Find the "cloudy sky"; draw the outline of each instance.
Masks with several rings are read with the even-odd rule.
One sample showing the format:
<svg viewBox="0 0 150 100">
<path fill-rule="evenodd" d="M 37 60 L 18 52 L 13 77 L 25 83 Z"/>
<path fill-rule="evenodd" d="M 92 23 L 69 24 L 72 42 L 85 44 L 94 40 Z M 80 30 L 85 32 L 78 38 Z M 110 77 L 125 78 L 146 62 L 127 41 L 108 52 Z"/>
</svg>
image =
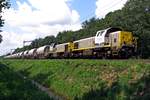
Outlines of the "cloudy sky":
<svg viewBox="0 0 150 100">
<path fill-rule="evenodd" d="M 71 30 L 75 31 L 81 29 L 81 23 L 87 19 L 92 18 L 90 17 L 103 18 L 109 12 L 114 10 L 121 9 L 126 2 L 128 0 L 10 0 L 11 4 L 11 8 L 8 10 L 4 10 L 3 17 L 4 20 L 5 18 L 5 24 L 3 28 L 2 27 L 3 32 L 0 33 L 3 37 L 3 41 L 0 45 L 0 55 L 6 54 L 6 53 L 10 52 L 10 49 L 13 49 L 18 47 L 22 47 L 24 39 L 25 40 L 34 40 L 35 38 L 44 37 L 50 35 L 54 35 L 56 36 L 58 32 L 66 30 Z"/>
</svg>

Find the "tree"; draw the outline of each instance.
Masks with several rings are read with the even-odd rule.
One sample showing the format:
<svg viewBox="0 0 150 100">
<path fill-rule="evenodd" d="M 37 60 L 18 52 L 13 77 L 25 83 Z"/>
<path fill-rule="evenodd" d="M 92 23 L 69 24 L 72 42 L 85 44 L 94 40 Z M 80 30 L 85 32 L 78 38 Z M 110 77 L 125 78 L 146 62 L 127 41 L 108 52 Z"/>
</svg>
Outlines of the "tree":
<svg viewBox="0 0 150 100">
<path fill-rule="evenodd" d="M 92 36 L 95 36 L 96 32 L 99 30 L 105 29 L 109 27 L 117 27 L 123 29 L 123 30 L 132 32 L 133 34 L 139 38 L 138 41 L 138 49 L 139 53 L 142 58 L 146 58 L 150 57 L 150 1 L 148 0 L 128 0 L 124 7 L 120 10 L 117 10 L 113 12 L 108 13 L 105 18 L 100 19 L 92 18 L 82 23 L 82 29 L 81 29 L 77 31 L 69 31 L 59 32 L 59 33 L 56 37 L 52 36 L 45 37 L 44 39 L 37 39 L 31 43 L 31 48 L 37 47 L 53 43 L 53 42 L 58 43 L 63 43 L 84 38 Z"/>
<path fill-rule="evenodd" d="M 74 38 L 75 34 L 74 36 L 75 32 L 71 31 L 62 31 L 64 32 L 59 32 L 56 38 L 56 40 L 57 44 L 64 43 L 65 43 L 69 41 L 73 41 L 75 37 Z"/>
<path fill-rule="evenodd" d="M 150 1 L 148 0 L 131 0 L 129 1 L 128 1 L 123 9 L 123 11 L 122 9 L 124 15 L 122 16 L 126 16 L 124 18 L 125 21 L 123 22 L 127 24 L 126 25 L 125 28 L 131 31 L 137 36 L 139 37 L 138 42 L 138 49 L 139 53 L 142 58 L 146 58 L 150 57 Z"/>
<path fill-rule="evenodd" d="M 0 0 L 0 12 L 1 14 L 2 12 L 2 10 L 8 8 L 9 8 L 10 5 L 9 4 L 8 0 Z M 3 21 L 2 16 L 0 13 L 0 22 L 0 27 L 2 27 L 4 23 L 4 19 Z M 2 41 L 2 35 L 0 33 L 0 44 Z M 2 31 L 1 29 L 0 32 Z"/>
</svg>

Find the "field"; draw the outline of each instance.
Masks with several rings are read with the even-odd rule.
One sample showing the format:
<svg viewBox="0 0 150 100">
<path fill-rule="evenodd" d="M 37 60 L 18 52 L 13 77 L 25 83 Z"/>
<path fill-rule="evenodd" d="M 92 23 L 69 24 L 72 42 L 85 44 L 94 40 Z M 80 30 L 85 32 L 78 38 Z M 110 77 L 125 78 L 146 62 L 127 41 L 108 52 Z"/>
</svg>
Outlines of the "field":
<svg viewBox="0 0 150 100">
<path fill-rule="evenodd" d="M 58 95 L 62 96 L 63 98 L 71 100 L 75 99 L 76 100 L 150 100 L 150 60 L 99 60 L 77 59 L 56 59 L 50 60 L 1 60 L 0 62 L 4 65 L 11 69 L 13 72 L 21 74 L 25 76 L 29 79 L 35 80 L 44 86 L 49 88 L 50 91 L 52 91 Z M 29 86 L 26 88 L 30 90 Z M 0 89 L 1 87 L 2 83 L 1 85 L 0 83 Z M 5 76 L 9 76 L 9 74 L 7 75 Z"/>
</svg>

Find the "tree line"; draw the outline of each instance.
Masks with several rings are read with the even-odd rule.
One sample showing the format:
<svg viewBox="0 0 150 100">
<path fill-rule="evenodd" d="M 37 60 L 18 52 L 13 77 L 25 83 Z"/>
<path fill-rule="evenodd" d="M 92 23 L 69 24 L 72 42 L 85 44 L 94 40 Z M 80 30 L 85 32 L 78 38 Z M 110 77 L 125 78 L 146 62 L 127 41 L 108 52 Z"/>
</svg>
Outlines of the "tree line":
<svg viewBox="0 0 150 100">
<path fill-rule="evenodd" d="M 31 45 L 22 47 L 23 48 L 17 48 L 14 52 L 14 53 L 18 52 L 23 51 L 34 48 L 37 48 L 44 45 L 49 45 L 52 43 L 57 43 L 57 44 L 80 39 L 92 36 L 94 36 L 98 30 L 105 29 L 109 27 L 117 27 L 122 29 L 126 31 L 130 31 L 133 32 L 134 36 L 138 37 L 138 53 L 141 58 L 146 58 L 150 57 L 150 1 L 148 0 L 128 0 L 124 7 L 120 10 L 116 10 L 116 11 L 108 13 L 105 17 L 105 18 L 100 19 L 94 18 L 89 19 L 91 20 L 86 20 L 86 21 L 82 23 L 82 29 L 81 29 L 77 31 L 67 31 L 59 32 L 57 36 L 56 37 L 52 36 L 48 36 L 44 38 L 34 39 L 36 40 L 32 41 Z"/>
</svg>

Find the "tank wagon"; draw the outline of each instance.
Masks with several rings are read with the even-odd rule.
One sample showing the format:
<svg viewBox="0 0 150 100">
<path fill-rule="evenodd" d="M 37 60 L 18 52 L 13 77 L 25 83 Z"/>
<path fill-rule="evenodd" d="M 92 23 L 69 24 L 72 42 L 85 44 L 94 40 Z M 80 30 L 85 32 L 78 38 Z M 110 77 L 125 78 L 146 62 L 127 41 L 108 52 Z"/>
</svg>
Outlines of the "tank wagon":
<svg viewBox="0 0 150 100">
<path fill-rule="evenodd" d="M 30 50 L 29 49 L 27 56 L 25 57 L 29 58 L 33 58 L 33 59 L 37 57 L 37 49 L 35 48 Z"/>
<path fill-rule="evenodd" d="M 13 59 L 11 58 L 16 58 L 16 54 L 12 54 L 7 56 L 4 58 L 8 58 Z"/>
<path fill-rule="evenodd" d="M 36 52 L 36 58 L 47 58 L 49 56 L 50 50 L 50 45 L 46 45 L 46 46 L 39 47 Z"/>
<path fill-rule="evenodd" d="M 122 58 L 128 58 L 135 55 L 136 54 L 137 46 L 137 40 L 133 35 L 131 32 L 122 31 L 120 28 L 106 28 L 108 29 L 98 31 L 95 36 L 78 40 L 74 41 L 68 41 L 68 43 L 57 44 L 55 45 L 54 43 L 50 45 L 43 46 L 38 48 L 33 48 L 35 49 L 25 51 L 20 53 L 19 55 L 17 54 L 10 55 L 5 58 L 62 58 L 85 57 L 89 57 L 108 58 L 115 58 L 113 57 Z"/>
<path fill-rule="evenodd" d="M 29 50 L 28 50 L 24 51 L 24 52 L 22 56 L 22 58 L 28 58 L 28 54 Z"/>
<path fill-rule="evenodd" d="M 22 52 L 18 53 L 18 54 L 17 58 L 20 59 L 18 58 L 22 58 L 22 56 L 23 52 Z"/>
</svg>

